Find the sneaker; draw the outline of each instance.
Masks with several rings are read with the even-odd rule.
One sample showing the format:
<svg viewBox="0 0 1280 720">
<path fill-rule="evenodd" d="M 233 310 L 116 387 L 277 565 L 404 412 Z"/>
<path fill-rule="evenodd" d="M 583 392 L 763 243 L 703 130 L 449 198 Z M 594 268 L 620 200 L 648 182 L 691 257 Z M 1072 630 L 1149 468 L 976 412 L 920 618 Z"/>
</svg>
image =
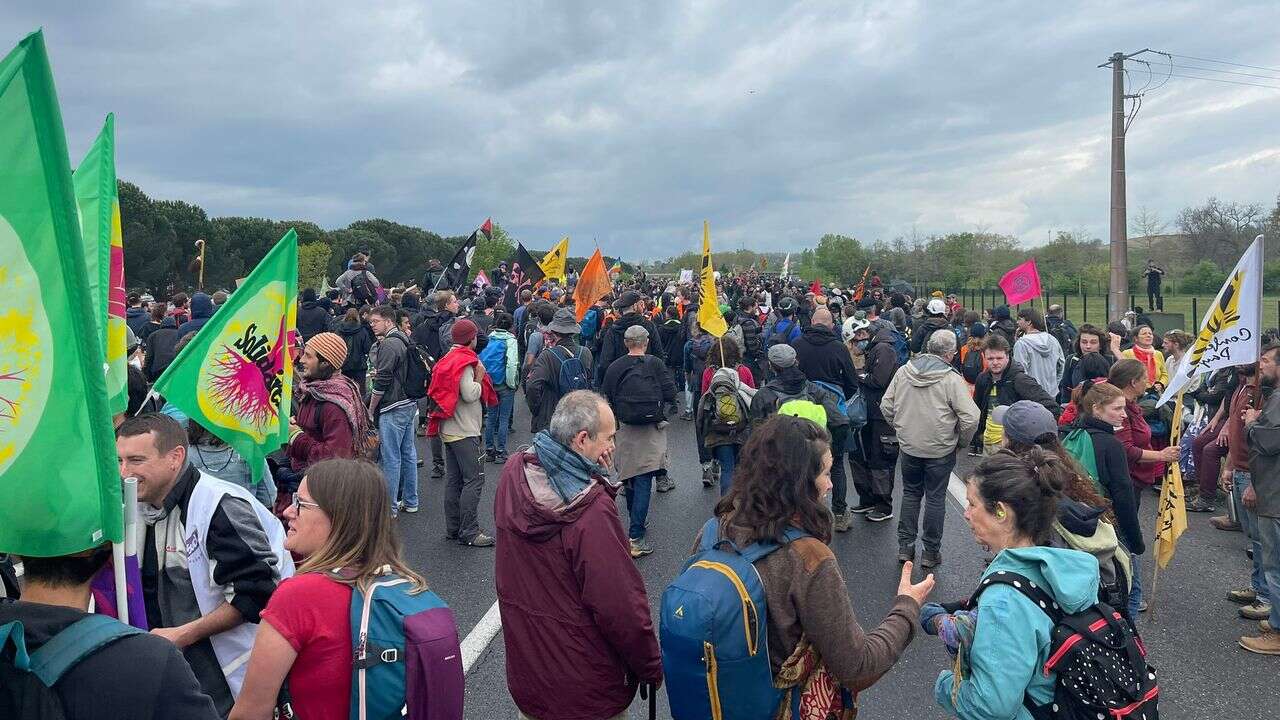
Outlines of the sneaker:
<svg viewBox="0 0 1280 720">
<path fill-rule="evenodd" d="M 702 464 L 702 483 L 704 487 L 711 487 L 714 483 L 715 479 L 714 466 L 712 461 L 707 462 Z"/>
<path fill-rule="evenodd" d="M 486 463 L 491 463 L 495 462 L 496 456 L 496 451 L 490 449 L 486 449 L 483 456 Z"/>
<path fill-rule="evenodd" d="M 419 506 L 407 506 L 402 503 L 400 510 L 406 513 L 413 514 L 419 512 Z"/>
<path fill-rule="evenodd" d="M 495 539 L 481 532 L 468 541 L 459 541 L 464 545 L 472 547 L 491 547 L 495 545 Z"/>
<path fill-rule="evenodd" d="M 1224 515 L 1211 517 L 1209 522 L 1214 527 L 1220 530 L 1231 532 L 1241 532 L 1241 525 L 1237 522 L 1233 522 L 1229 517 Z"/>
<path fill-rule="evenodd" d="M 983 453 L 980 449 L 970 448 L 967 454 L 970 457 L 982 457 Z"/>
<path fill-rule="evenodd" d="M 915 554 L 915 548 L 913 544 L 912 546 L 900 546 L 897 556 L 898 563 L 906 563 L 914 560 Z"/>
<path fill-rule="evenodd" d="M 645 539 L 630 539 L 630 553 L 632 558 L 638 558 L 652 553 L 654 551 Z"/>
<path fill-rule="evenodd" d="M 1256 600 L 1254 602 L 1238 609 L 1238 613 L 1243 618 L 1256 621 L 1259 620 L 1268 619 L 1272 609 L 1271 604 Z"/>
<path fill-rule="evenodd" d="M 1272 631 L 1264 633 L 1256 637 L 1241 637 L 1238 644 L 1244 649 L 1250 652 L 1266 655 L 1280 655 L 1280 633 Z"/>
<path fill-rule="evenodd" d="M 863 502 L 852 508 L 848 511 L 855 514 L 866 514 L 877 508 L 875 504 Z"/>
<path fill-rule="evenodd" d="M 675 481 L 668 475 L 663 475 L 659 477 L 656 486 L 656 491 L 659 493 L 664 493 L 675 489 L 676 485 Z"/>
<path fill-rule="evenodd" d="M 1146 613 L 1149 609 L 1149 604 L 1145 601 L 1141 601 L 1138 608 L 1139 613 Z"/>
<path fill-rule="evenodd" d="M 694 417 L 692 412 L 685 410 L 680 415 L 680 419 L 686 421 L 693 421 Z"/>
<path fill-rule="evenodd" d="M 424 460 L 420 459 L 419 458 L 416 462 L 416 467 L 420 468 L 424 466 Z"/>
<path fill-rule="evenodd" d="M 936 550 L 930 551 L 932 550 L 925 549 L 920 563 L 921 567 L 927 569 L 936 567 L 941 564 L 942 560 L 940 551 Z"/>
<path fill-rule="evenodd" d="M 1228 601 L 1242 605 L 1252 605 L 1257 599 L 1257 593 L 1252 589 L 1239 589 L 1228 592 Z"/>
<path fill-rule="evenodd" d="M 834 515 L 833 525 L 833 529 L 838 532 L 848 532 L 851 528 L 851 514 L 847 511 L 842 513 Z"/>
<path fill-rule="evenodd" d="M 499 465 L 505 465 L 509 457 L 505 451 L 495 451 L 492 462 Z"/>
<path fill-rule="evenodd" d="M 875 508 L 866 514 L 865 517 L 868 521 L 875 522 L 882 522 L 892 519 L 894 515 L 891 509 Z"/>
<path fill-rule="evenodd" d="M 1186 511 L 1199 513 L 1208 512 L 1212 512 L 1216 510 L 1214 503 L 1210 500 L 1198 496 L 1196 499 L 1186 504 Z"/>
<path fill-rule="evenodd" d="M 442 468 L 438 466 L 434 466 L 430 476 L 431 479 L 444 479 L 444 472 Z"/>
</svg>

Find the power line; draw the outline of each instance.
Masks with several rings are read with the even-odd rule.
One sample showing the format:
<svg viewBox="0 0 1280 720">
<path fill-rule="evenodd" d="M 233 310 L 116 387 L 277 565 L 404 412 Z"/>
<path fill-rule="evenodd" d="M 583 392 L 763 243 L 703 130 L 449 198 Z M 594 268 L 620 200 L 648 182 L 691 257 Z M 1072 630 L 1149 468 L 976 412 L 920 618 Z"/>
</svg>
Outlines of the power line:
<svg viewBox="0 0 1280 720">
<path fill-rule="evenodd" d="M 1280 69 L 1268 67 L 1251 65 L 1220 60 L 1202 58 L 1186 55 L 1173 54 L 1169 54 L 1177 57 L 1200 62 L 1206 62 L 1247 68 L 1267 71 L 1280 73 Z"/>
<path fill-rule="evenodd" d="M 1187 64 L 1181 64 L 1177 66 L 1179 69 L 1228 74 L 1238 76 L 1263 79 L 1276 81 L 1280 81 L 1280 76 L 1270 75 L 1264 75 L 1213 68 Z"/>
<path fill-rule="evenodd" d="M 1250 86 L 1280 90 L 1280 85 L 1271 85 L 1256 83 L 1230 80 L 1189 75 L 1183 75 L 1171 72 L 1170 76 L 1187 79 L 1194 79 L 1228 84 Z"/>
</svg>

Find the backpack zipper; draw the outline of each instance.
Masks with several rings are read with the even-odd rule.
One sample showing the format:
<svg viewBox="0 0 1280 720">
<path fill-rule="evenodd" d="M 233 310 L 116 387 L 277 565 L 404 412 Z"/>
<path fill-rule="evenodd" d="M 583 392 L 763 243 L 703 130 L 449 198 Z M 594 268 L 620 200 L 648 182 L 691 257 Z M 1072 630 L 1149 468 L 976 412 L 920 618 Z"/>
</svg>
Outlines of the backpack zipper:
<svg viewBox="0 0 1280 720">
<path fill-rule="evenodd" d="M 704 660 L 707 672 L 707 686 L 709 695 L 710 709 L 712 720 L 722 720 L 722 710 L 718 690 L 717 666 L 714 647 L 711 643 L 704 641 Z"/>
</svg>

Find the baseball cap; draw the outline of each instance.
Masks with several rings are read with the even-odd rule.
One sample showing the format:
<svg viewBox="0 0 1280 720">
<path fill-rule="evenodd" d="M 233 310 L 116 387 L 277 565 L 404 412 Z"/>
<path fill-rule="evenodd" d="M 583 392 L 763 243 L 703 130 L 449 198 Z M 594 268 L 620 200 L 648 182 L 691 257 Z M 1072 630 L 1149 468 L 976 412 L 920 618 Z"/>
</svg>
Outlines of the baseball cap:
<svg viewBox="0 0 1280 720">
<path fill-rule="evenodd" d="M 930 314 L 940 315 L 946 313 L 946 307 L 944 301 L 939 298 L 933 298 L 927 302 L 927 312 Z"/>
<path fill-rule="evenodd" d="M 1041 404 L 1027 400 L 1020 400 L 1011 405 L 997 407 L 992 414 L 994 422 L 1003 426 L 1005 435 L 1012 440 L 1024 444 L 1035 444 L 1036 439 L 1047 434 L 1057 434 L 1058 428 L 1052 413 Z"/>
</svg>

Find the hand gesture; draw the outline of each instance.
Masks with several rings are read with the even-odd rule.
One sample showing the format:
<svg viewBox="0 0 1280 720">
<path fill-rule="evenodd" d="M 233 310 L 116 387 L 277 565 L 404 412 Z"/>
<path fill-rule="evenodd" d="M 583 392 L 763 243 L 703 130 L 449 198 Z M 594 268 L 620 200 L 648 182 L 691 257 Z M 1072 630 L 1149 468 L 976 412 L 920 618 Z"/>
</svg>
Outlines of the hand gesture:
<svg viewBox="0 0 1280 720">
<path fill-rule="evenodd" d="M 897 594 L 909 596 L 922 606 L 936 583 L 932 573 L 928 574 L 919 584 L 912 584 L 913 562 L 908 561 L 903 566 Z"/>
<path fill-rule="evenodd" d="M 1253 424 L 1257 421 L 1261 414 L 1261 410 L 1250 408 L 1242 409 L 1241 416 L 1245 426 Z"/>
<path fill-rule="evenodd" d="M 1161 461 L 1169 463 L 1177 462 L 1179 459 L 1179 448 L 1176 446 L 1170 446 L 1158 451 L 1161 455 Z"/>
</svg>

